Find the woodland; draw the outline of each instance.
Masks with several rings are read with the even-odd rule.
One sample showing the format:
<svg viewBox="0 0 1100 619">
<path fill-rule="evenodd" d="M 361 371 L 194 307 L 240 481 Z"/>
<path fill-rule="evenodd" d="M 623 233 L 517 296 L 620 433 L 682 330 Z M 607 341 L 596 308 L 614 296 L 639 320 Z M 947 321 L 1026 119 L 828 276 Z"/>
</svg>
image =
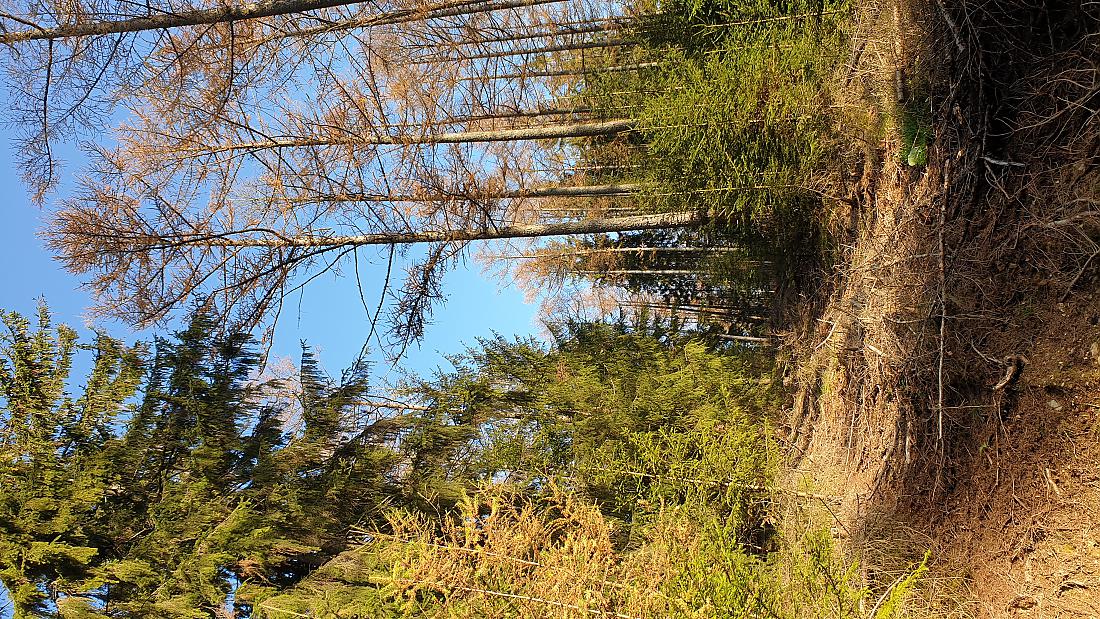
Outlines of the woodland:
<svg viewBox="0 0 1100 619">
<path fill-rule="evenodd" d="M 1100 613 L 1100 314 L 1096 257 L 1100 252 L 1100 11 L 1095 3 L 929 2 L 894 0 L 261 0 L 251 3 L 162 0 L 0 0 L 0 57 L 19 173 L 43 214 L 45 249 L 92 294 L 94 315 L 149 335 L 130 343 L 99 329 L 90 340 L 57 320 L 43 299 L 36 315 L 0 314 L 0 618 L 562 617 L 713 618 L 1090 617 Z M 471 259 L 539 301 L 547 337 L 498 335 L 473 341 L 433 372 L 380 372 L 367 350 L 397 367 L 433 323 L 449 324 L 444 275 Z M 272 331 L 288 305 L 323 275 L 360 289 L 365 355 L 334 374 L 308 343 L 291 365 L 269 359 Z M 372 299 L 359 273 L 382 274 Z M 59 153 L 75 145 L 82 155 L 75 165 Z"/>
</svg>

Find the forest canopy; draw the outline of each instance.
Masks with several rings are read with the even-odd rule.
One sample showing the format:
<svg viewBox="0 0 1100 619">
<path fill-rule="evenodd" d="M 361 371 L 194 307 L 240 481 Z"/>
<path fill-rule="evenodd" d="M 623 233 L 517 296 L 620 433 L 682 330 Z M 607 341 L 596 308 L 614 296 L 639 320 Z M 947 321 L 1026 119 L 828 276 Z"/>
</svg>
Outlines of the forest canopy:
<svg viewBox="0 0 1100 619">
<path fill-rule="evenodd" d="M 775 426 L 789 397 L 768 344 L 818 262 L 831 248 L 820 212 L 836 179 L 820 172 L 834 154 L 837 126 L 828 83 L 842 60 L 851 5 L 847 0 L 729 1 L 448 0 L 434 3 L 285 0 L 239 5 L 137 5 L 110 0 L 79 7 L 17 0 L 0 12 L 0 60 L 15 80 L 23 175 L 48 209 L 47 246 L 95 297 L 98 313 L 140 327 L 181 324 L 174 334 L 131 346 L 102 333 L 84 344 L 43 305 L 34 319 L 6 312 L 0 346 L 0 576 L 18 618 L 391 617 L 891 617 L 925 567 L 909 564 L 886 589 L 873 592 L 819 521 L 789 527 L 779 513 L 831 512 L 836 497 L 780 486 Z M 547 304 L 549 339 L 490 337 L 448 358 L 451 367 L 380 382 L 364 360 L 331 377 L 306 344 L 297 363 L 274 369 L 254 335 L 277 320 L 285 300 L 322 274 L 354 274 L 370 330 L 363 349 L 383 348 L 395 363 L 419 339 L 446 297 L 441 276 L 470 256 L 474 243 L 488 244 L 481 256 Z M 84 134 L 87 162 L 71 191 L 60 185 L 59 141 Z M 384 274 L 373 305 L 361 288 L 360 263 Z M 87 377 L 70 376 L 81 355 L 93 357 Z"/>
<path fill-rule="evenodd" d="M 717 326 L 725 335 L 759 338 L 774 314 L 775 298 L 789 290 L 795 266 L 821 253 L 821 235 L 812 213 L 827 192 L 814 173 L 827 155 L 833 127 L 823 86 L 840 58 L 847 2 L 597 2 L 587 0 L 454 1 L 420 4 L 280 1 L 245 6 L 133 7 L 127 1 L 70 9 L 35 2 L 17 2 L 0 19 L 8 26 L 0 59 L 14 75 L 13 120 L 23 130 L 23 170 L 44 202 L 56 191 L 60 162 L 52 150 L 68 136 L 91 134 L 103 137 L 82 142 L 88 162 L 60 204 L 51 205 L 45 239 L 61 263 L 93 293 L 99 313 L 140 327 L 165 324 L 198 299 L 228 329 L 246 331 L 272 324 L 286 300 L 323 273 L 355 273 L 371 263 L 378 289 L 362 296 L 377 344 L 397 357 L 422 335 L 444 298 L 442 274 L 467 258 L 472 244 L 492 241 L 490 254 L 522 255 L 504 270 L 551 301 L 571 297 L 574 287 L 627 297 L 651 310 Z M 703 262 L 707 268 L 685 269 L 682 261 Z"/>
</svg>

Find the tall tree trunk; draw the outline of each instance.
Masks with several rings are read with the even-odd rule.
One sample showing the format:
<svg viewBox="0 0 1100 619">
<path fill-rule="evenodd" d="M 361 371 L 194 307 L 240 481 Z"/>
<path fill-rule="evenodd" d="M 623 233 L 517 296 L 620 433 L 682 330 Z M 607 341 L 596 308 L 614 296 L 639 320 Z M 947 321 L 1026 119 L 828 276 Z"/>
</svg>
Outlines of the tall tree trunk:
<svg viewBox="0 0 1100 619">
<path fill-rule="evenodd" d="M 742 308 L 730 307 L 705 307 L 686 305 L 673 305 L 650 303 L 625 302 L 620 304 L 625 307 L 645 308 L 669 312 L 678 312 L 734 318 L 763 323 L 768 321 L 767 317 L 743 313 Z"/>
<path fill-rule="evenodd" d="M 566 0 L 499 0 L 495 3 L 486 3 L 482 0 L 467 0 L 459 2 L 440 2 L 437 9 L 421 8 L 423 9 L 395 11 L 393 15 L 387 14 L 365 18 L 353 18 L 282 34 L 271 38 L 305 37 L 334 32 L 342 32 L 375 26 L 395 25 L 450 17 L 467 16 L 496 11 L 559 3 Z"/>
<path fill-rule="evenodd" d="M 266 149 L 323 146 L 386 145 L 414 145 L 476 143 L 536 140 L 607 135 L 630 130 L 636 122 L 632 119 L 605 121 L 604 122 L 481 131 L 475 131 L 420 135 L 395 135 L 352 136 L 341 138 L 291 138 L 226 144 L 209 147 L 195 147 L 179 149 L 184 152 L 207 154 L 246 150 L 254 151 Z"/>
<path fill-rule="evenodd" d="M 384 125 L 384 129 L 420 129 L 438 127 L 443 127 L 490 120 L 505 120 L 525 118 L 538 118 L 546 116 L 557 116 L 580 115 L 590 113 L 592 108 L 583 106 L 557 108 L 549 107 L 541 109 L 505 111 L 501 112 L 448 117 L 444 117 L 439 120 L 416 123 L 395 123 Z"/>
<path fill-rule="evenodd" d="M 525 48 L 504 50 L 465 55 L 432 57 L 416 60 L 410 64 L 417 65 L 503 58 L 513 56 L 539 54 L 563 51 L 578 51 L 588 49 L 617 48 L 629 42 L 625 39 L 607 39 L 603 40 L 575 42 L 534 48 Z"/>
<path fill-rule="evenodd" d="M 473 47 L 499 43 L 512 43 L 540 39 L 555 39 L 578 35 L 591 34 L 619 31 L 627 27 L 619 19 L 605 19 L 570 27 L 564 26 L 555 29 L 535 32 L 508 33 L 497 36 L 450 40 L 428 40 L 422 43 L 411 43 L 404 46 L 408 50 L 439 49 L 455 49 L 463 47 Z"/>
<path fill-rule="evenodd" d="M 279 248 L 302 247 L 316 248 L 331 247 L 351 247 L 377 245 L 397 245 L 442 242 L 460 242 L 636 231 L 702 225 L 708 218 L 700 211 L 691 211 L 582 221 L 535 224 L 522 224 L 487 230 L 436 230 L 401 232 L 383 232 L 358 235 L 321 236 L 307 235 L 284 236 L 269 230 L 244 230 L 219 234 L 167 237 L 142 235 L 120 236 L 114 240 L 120 245 L 128 245 L 136 252 L 144 248 L 177 247 L 192 245 L 233 248 L 256 247 Z M 234 238 L 234 235 L 259 234 L 250 238 Z"/>
<path fill-rule="evenodd" d="M 598 75 L 602 73 L 623 72 L 658 67 L 663 64 L 658 61 L 651 61 L 638 63 L 600 67 L 600 66 L 584 69 L 579 68 L 542 71 L 531 71 L 483 76 L 470 76 L 462 77 L 457 81 L 474 81 L 541 78 L 546 77 L 562 77 Z"/>
<path fill-rule="evenodd" d="M 630 195 L 644 187 L 639 184 L 614 184 L 609 185 L 575 186 L 560 186 L 526 189 L 483 194 L 475 193 L 434 194 L 383 195 L 354 193 L 321 195 L 304 198 L 292 198 L 287 201 L 294 203 L 345 202 L 445 202 L 469 200 L 487 200 L 556 197 L 585 197 Z"/>
<path fill-rule="evenodd" d="M 613 269 L 611 270 L 577 270 L 572 273 L 584 275 L 608 276 L 617 275 L 653 275 L 657 276 L 666 275 L 699 275 L 700 271 L 696 269 Z"/>
<path fill-rule="evenodd" d="M 356 401 L 352 405 L 370 408 L 376 408 L 392 410 L 415 411 L 429 411 L 434 410 L 429 406 L 416 405 L 397 402 L 363 401 Z"/>
<path fill-rule="evenodd" d="M 736 335 L 718 334 L 717 337 L 727 340 L 761 344 L 770 345 L 772 344 L 772 339 L 765 337 L 759 337 Z"/>
<path fill-rule="evenodd" d="M 40 27 L 30 23 L 30 29 L 0 34 L 0 45 L 36 40 L 48 40 L 158 30 L 269 17 L 358 4 L 361 0 L 267 0 L 236 5 L 226 5 L 209 8 L 115 20 L 67 24 L 51 27 Z M 456 16 L 506 8 L 514 8 L 558 2 L 562 0 L 512 0 L 495 5 L 488 5 L 479 0 L 450 0 L 412 9 L 403 9 L 380 13 L 369 18 L 355 20 L 355 28 L 376 25 L 389 25 L 434 18 Z M 331 25 L 312 29 L 318 33 L 334 29 Z"/>
<path fill-rule="evenodd" d="M 573 250 L 566 248 L 559 252 L 544 252 L 525 254 L 498 256 L 503 259 L 533 259 L 600 254 L 608 253 L 689 252 L 714 253 L 737 252 L 744 251 L 739 248 L 709 247 L 658 247 L 643 246 L 639 247 L 616 247 L 581 249 Z"/>
</svg>

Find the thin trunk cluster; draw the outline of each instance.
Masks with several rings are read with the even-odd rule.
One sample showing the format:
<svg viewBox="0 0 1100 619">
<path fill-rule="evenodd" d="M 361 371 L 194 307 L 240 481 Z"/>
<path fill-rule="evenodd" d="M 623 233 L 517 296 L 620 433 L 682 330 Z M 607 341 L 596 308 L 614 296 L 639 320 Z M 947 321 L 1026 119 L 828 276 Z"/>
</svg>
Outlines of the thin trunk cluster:
<svg viewBox="0 0 1100 619">
<path fill-rule="evenodd" d="M 111 19 L 56 15 L 56 22 L 0 34 L 0 44 L 20 45 L 81 39 L 103 44 L 132 33 L 144 57 L 134 87 L 107 95 L 134 118 L 112 134 L 113 149 L 102 148 L 78 195 L 60 210 L 47 235 L 68 269 L 87 276 L 103 308 L 141 325 L 158 320 L 190 298 L 201 295 L 223 320 L 242 315 L 239 326 L 254 326 L 278 310 L 283 299 L 318 274 L 360 261 L 359 249 L 382 248 L 387 269 L 380 298 L 396 298 L 392 332 L 417 338 L 441 294 L 440 276 L 474 242 L 638 234 L 704 226 L 713 220 L 713 210 L 652 204 L 665 190 L 633 156 L 642 151 L 636 98 L 673 89 L 659 80 L 630 82 L 630 75 L 663 65 L 630 34 L 652 26 L 643 16 L 626 15 L 622 6 L 591 0 L 447 0 L 415 5 L 354 3 L 343 0 L 269 0 Z M 534 270 L 620 282 L 639 279 L 676 280 L 668 286 L 697 286 L 697 248 L 660 246 L 659 239 L 633 247 L 578 247 L 559 255 L 553 242 L 521 257 Z M 589 87 L 601 75 L 623 79 L 624 85 L 599 94 L 623 100 L 621 110 L 592 108 Z M 400 283 L 389 273 L 404 270 L 408 276 Z M 394 248 L 422 244 L 415 254 Z M 715 248 L 709 257 L 740 250 Z M 41 135 L 52 135 L 47 116 Z"/>
</svg>

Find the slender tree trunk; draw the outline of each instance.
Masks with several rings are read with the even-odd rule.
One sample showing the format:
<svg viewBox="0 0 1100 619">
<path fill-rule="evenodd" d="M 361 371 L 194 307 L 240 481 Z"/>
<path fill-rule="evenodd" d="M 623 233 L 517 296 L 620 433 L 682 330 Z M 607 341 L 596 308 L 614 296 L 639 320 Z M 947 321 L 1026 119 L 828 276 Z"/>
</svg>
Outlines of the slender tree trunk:
<svg viewBox="0 0 1100 619">
<path fill-rule="evenodd" d="M 357 401 L 353 404 L 357 406 L 395 410 L 420 411 L 431 411 L 432 407 L 395 402 Z"/>
<path fill-rule="evenodd" d="M 208 154 L 245 150 L 322 146 L 387 145 L 417 145 L 521 141 L 607 135 L 630 130 L 636 121 L 630 119 L 601 122 L 481 131 L 475 131 L 420 135 L 385 135 L 298 139 L 292 138 L 226 144 L 209 147 L 194 147 L 179 149 L 184 152 Z"/>
<path fill-rule="evenodd" d="M 540 54 L 563 51 L 578 51 L 588 49 L 613 48 L 619 47 L 627 43 L 627 39 L 607 39 L 605 40 L 576 42 L 533 48 L 525 48 L 505 50 L 465 55 L 433 57 L 414 61 L 410 64 L 417 65 L 457 62 L 503 58 L 520 55 Z"/>
<path fill-rule="evenodd" d="M 489 120 L 502 120 L 536 118 L 555 116 L 581 115 L 591 112 L 593 108 L 582 106 L 575 107 L 551 108 L 532 110 L 519 110 L 502 112 L 451 117 L 435 121 L 416 123 L 395 123 L 383 125 L 384 129 L 420 129 L 450 126 Z"/>
<path fill-rule="evenodd" d="M 618 20 L 602 20 L 592 23 L 584 24 L 573 27 L 560 27 L 554 30 L 548 31 L 520 33 L 511 33 L 498 36 L 453 40 L 432 41 L 421 44 L 409 44 L 406 49 L 414 50 L 447 48 L 452 49 L 501 43 L 511 43 L 522 41 L 540 39 L 553 39 L 577 35 L 592 34 L 617 31 L 627 27 Z"/>
<path fill-rule="evenodd" d="M 688 305 L 673 305 L 665 303 L 626 302 L 621 303 L 622 307 L 643 308 L 672 313 L 712 315 L 729 317 L 738 319 L 761 322 L 766 322 L 768 318 L 758 315 L 743 314 L 744 308 L 734 307 L 704 307 Z"/>
<path fill-rule="evenodd" d="M 324 195 L 302 198 L 292 198 L 287 201 L 295 203 L 342 202 L 445 202 L 469 200 L 487 200 L 554 197 L 578 197 L 619 196 L 632 194 L 643 187 L 638 184 L 616 184 L 610 185 L 575 186 L 560 186 L 518 190 L 484 194 L 475 193 L 386 195 L 358 194 L 353 193 Z"/>
<path fill-rule="evenodd" d="M 717 247 L 713 248 L 701 247 L 610 247 L 606 248 L 581 249 L 557 252 L 552 252 L 499 256 L 504 259 L 532 259 L 599 254 L 610 253 L 640 253 L 651 252 L 655 253 L 672 252 L 689 252 L 712 253 L 738 252 L 743 250 L 736 248 L 725 248 Z"/>
<path fill-rule="evenodd" d="M 167 237 L 138 235 L 116 239 L 138 251 L 144 246 L 150 248 L 195 245 L 236 248 L 253 247 L 281 248 L 298 247 L 345 247 L 379 245 L 395 245 L 440 242 L 458 242 L 620 232 L 695 226 L 703 224 L 708 218 L 700 211 L 691 211 L 582 221 L 535 224 L 522 224 L 487 230 L 433 230 L 414 232 L 386 232 L 344 236 L 325 236 L 303 235 L 286 236 L 267 230 L 245 230 L 220 234 Z M 243 238 L 233 238 L 238 235 L 259 235 Z"/>
<path fill-rule="evenodd" d="M 392 15 L 385 13 L 375 17 L 349 19 L 286 33 L 268 39 L 291 37 L 305 37 L 336 32 L 342 32 L 375 26 L 397 25 L 399 24 L 451 17 L 467 16 L 496 11 L 559 3 L 566 0 L 502 0 L 495 3 L 486 3 L 482 0 L 464 0 L 459 2 L 444 2 L 437 4 L 435 9 L 426 8 L 414 10 L 395 11 Z"/>
<path fill-rule="evenodd" d="M 30 29 L 0 34 L 0 45 L 36 40 L 48 40 L 158 30 L 236 21 L 300 13 L 328 8 L 358 4 L 361 0 L 267 0 L 236 5 L 226 5 L 208 8 L 115 20 L 68 24 L 51 27 L 42 27 L 32 24 Z M 354 20 L 354 27 L 364 27 L 376 25 L 389 25 L 435 18 L 455 16 L 509 8 L 516 8 L 558 2 L 563 0 L 513 0 L 495 5 L 487 5 L 480 0 L 450 0 L 412 9 L 404 9 L 380 13 L 369 18 Z M 331 25 L 310 30 L 320 33 L 334 29 Z"/>
<path fill-rule="evenodd" d="M 540 206 L 539 211 L 546 214 L 561 218 L 572 218 L 598 216 L 601 217 L 620 217 L 647 214 L 638 208 L 598 207 L 591 208 L 583 206 L 573 208 L 551 207 Z"/>
<path fill-rule="evenodd" d="M 665 270 L 655 269 L 619 269 L 615 270 L 578 270 L 573 272 L 578 274 L 603 276 L 616 275 L 697 275 L 701 272 L 696 269 L 669 269 Z"/>
<path fill-rule="evenodd" d="M 562 77 L 596 75 L 613 72 L 623 72 L 658 67 L 663 64 L 658 61 L 630 64 L 614 65 L 603 67 L 594 67 L 586 70 L 578 69 L 568 69 L 545 71 L 533 71 L 483 76 L 469 76 L 460 78 L 459 81 L 474 81 L 557 77 Z"/>
<path fill-rule="evenodd" d="M 753 343 L 768 344 L 769 346 L 772 342 L 771 338 L 762 337 L 744 336 L 735 335 L 719 334 L 719 338 L 733 341 L 737 341 Z"/>
<path fill-rule="evenodd" d="M 624 304 L 625 306 L 642 307 L 667 312 L 671 315 L 678 315 L 685 318 L 694 320 L 698 325 L 707 324 L 717 324 L 721 325 L 722 321 L 705 321 L 707 314 L 700 314 L 692 312 L 687 312 L 679 307 L 673 307 L 645 304 Z M 717 334 L 717 337 L 728 340 L 764 344 L 772 344 L 771 338 L 742 335 Z M 726 316 L 733 319 L 744 318 L 730 315 Z"/>
</svg>

